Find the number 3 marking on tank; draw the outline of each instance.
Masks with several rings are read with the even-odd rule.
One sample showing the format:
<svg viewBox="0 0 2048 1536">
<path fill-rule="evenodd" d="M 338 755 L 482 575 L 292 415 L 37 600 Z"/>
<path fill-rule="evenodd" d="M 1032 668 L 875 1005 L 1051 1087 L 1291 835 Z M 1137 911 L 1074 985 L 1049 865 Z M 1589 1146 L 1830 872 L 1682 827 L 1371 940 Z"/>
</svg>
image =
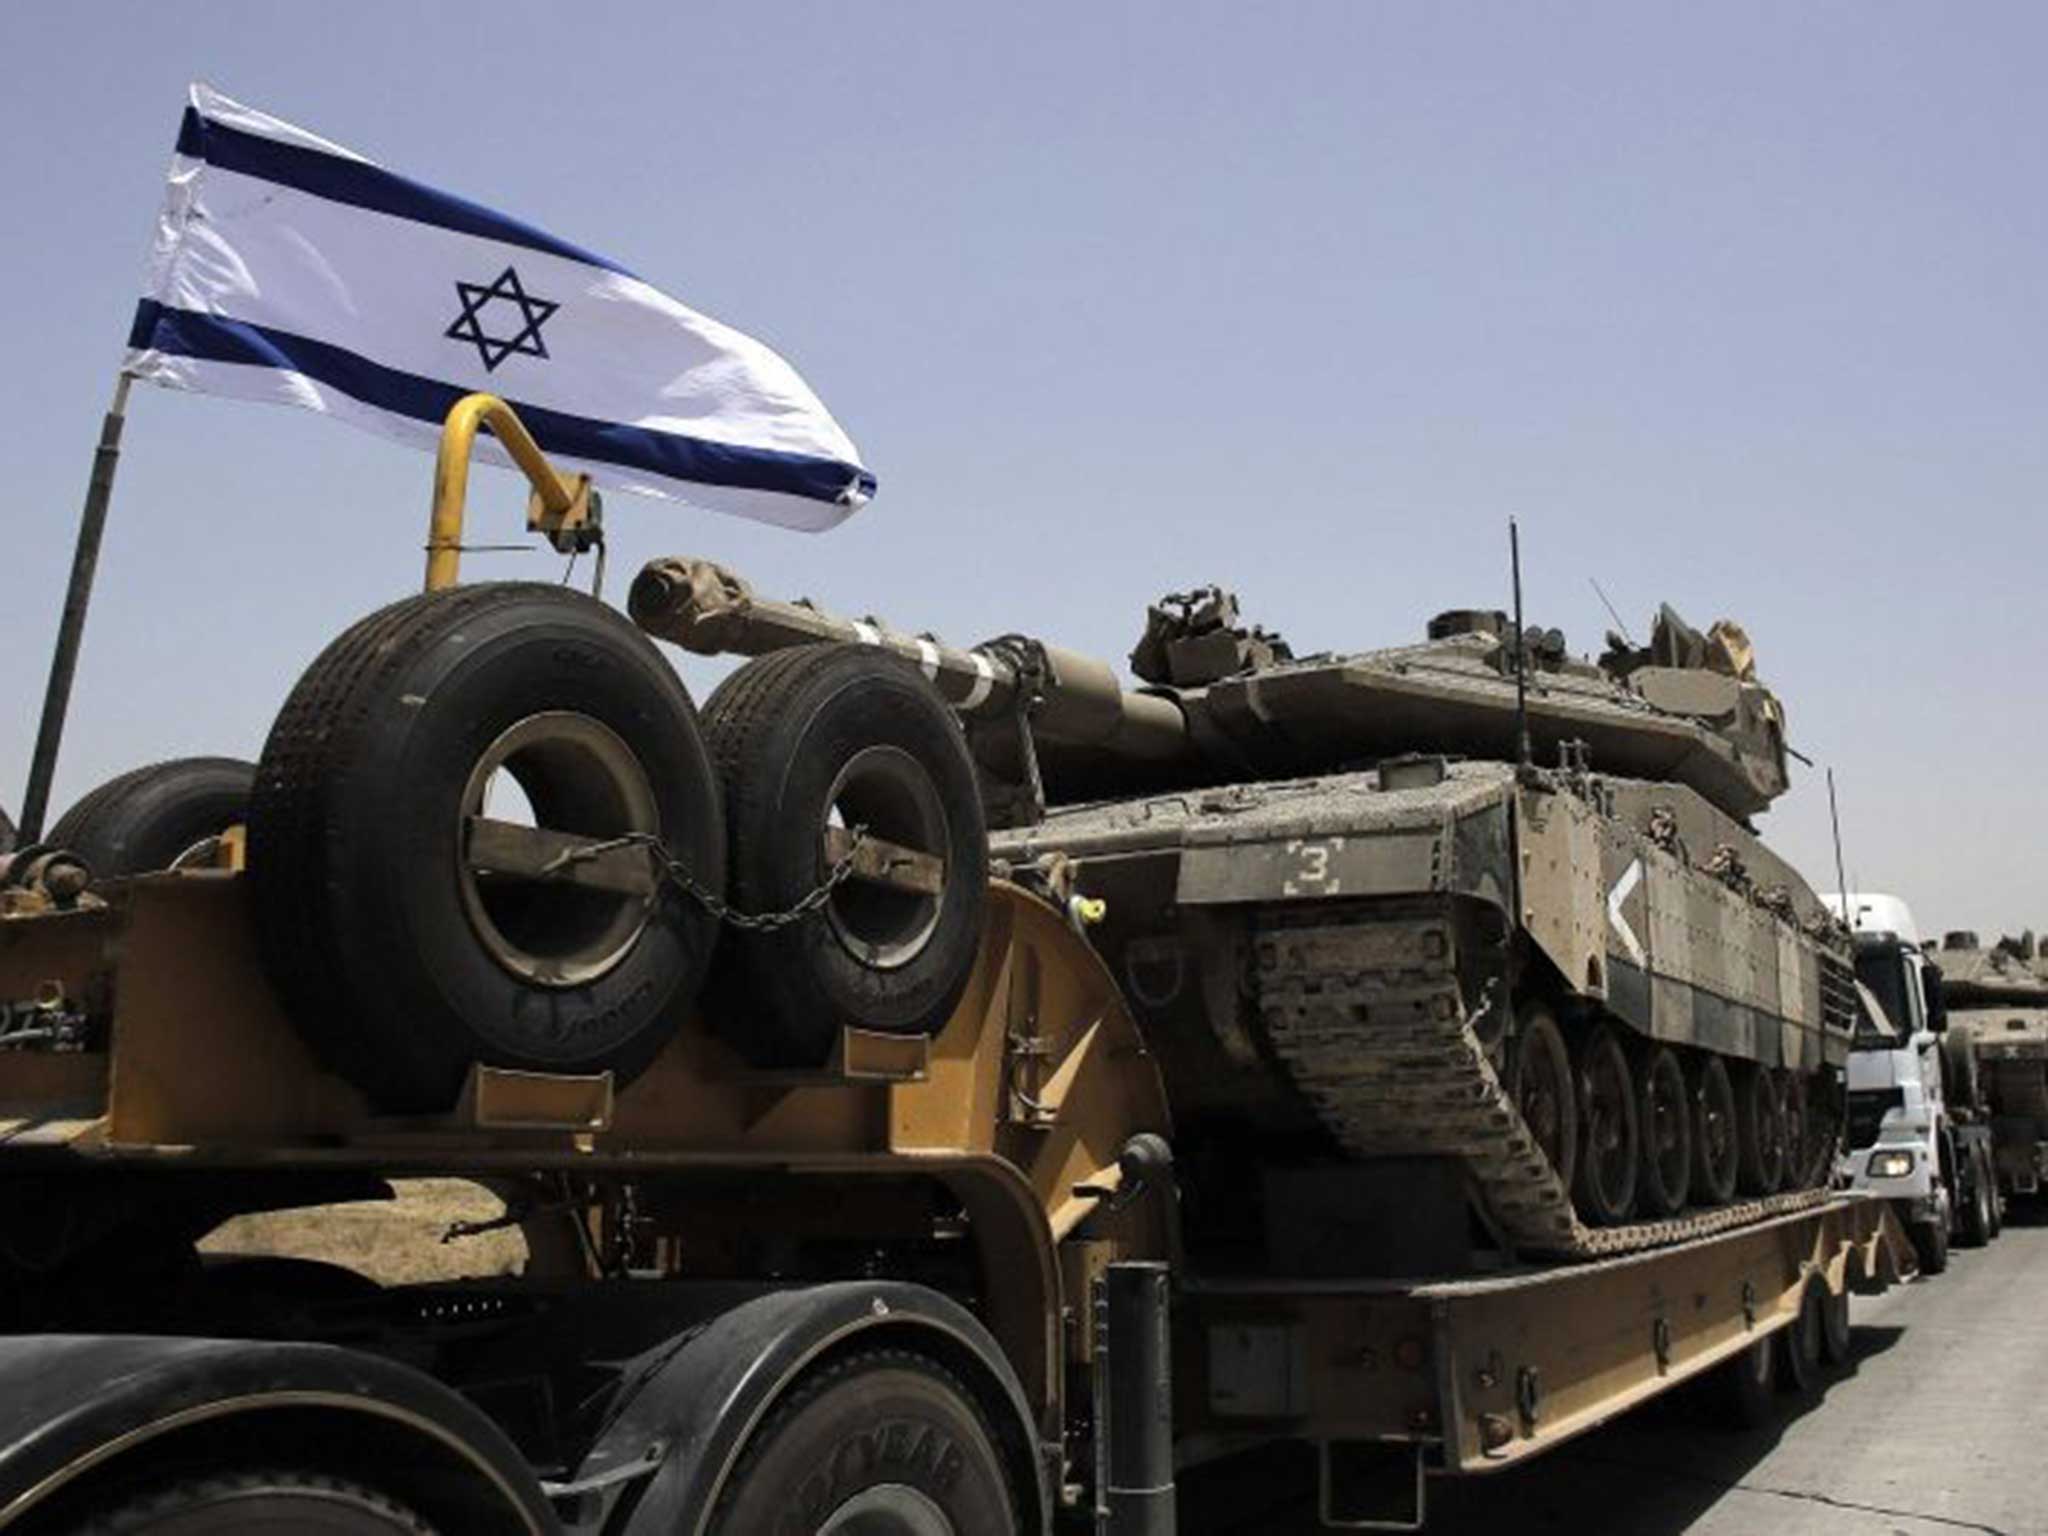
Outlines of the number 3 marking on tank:
<svg viewBox="0 0 2048 1536">
<path fill-rule="evenodd" d="M 1328 871 L 1332 853 L 1342 850 L 1345 839 L 1338 837 L 1320 841 L 1289 840 L 1285 846 L 1285 854 L 1298 862 L 1294 872 L 1282 882 L 1282 895 L 1287 896 L 1306 894 L 1326 895 L 1341 891 L 1341 877 L 1332 876 Z"/>
</svg>

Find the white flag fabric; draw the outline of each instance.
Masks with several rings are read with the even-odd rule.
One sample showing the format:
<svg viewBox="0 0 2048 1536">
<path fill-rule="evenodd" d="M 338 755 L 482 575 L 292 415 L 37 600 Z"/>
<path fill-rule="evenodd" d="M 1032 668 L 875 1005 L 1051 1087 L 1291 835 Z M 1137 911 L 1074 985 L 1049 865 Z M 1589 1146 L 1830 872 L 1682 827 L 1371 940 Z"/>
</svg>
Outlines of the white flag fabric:
<svg viewBox="0 0 2048 1536">
<path fill-rule="evenodd" d="M 195 84 L 184 116 L 125 368 L 135 376 L 166 386 L 304 406 L 431 450 L 448 409 L 465 394 L 485 390 L 509 400 L 548 453 L 590 473 L 595 481 L 809 531 L 830 527 L 870 499 L 876 484 L 851 441 L 792 367 L 763 343 L 697 312 L 605 259 L 499 213 L 399 176 L 337 145 Z M 479 454 L 508 462 L 492 440 L 479 438 Z"/>
</svg>

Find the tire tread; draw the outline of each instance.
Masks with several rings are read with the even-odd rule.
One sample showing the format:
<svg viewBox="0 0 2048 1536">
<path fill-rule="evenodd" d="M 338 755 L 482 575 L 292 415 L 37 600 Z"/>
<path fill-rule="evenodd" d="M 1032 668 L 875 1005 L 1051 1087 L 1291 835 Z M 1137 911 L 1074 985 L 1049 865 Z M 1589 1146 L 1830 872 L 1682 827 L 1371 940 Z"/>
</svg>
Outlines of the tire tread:
<svg viewBox="0 0 2048 1536">
<path fill-rule="evenodd" d="M 319 1473 L 254 1470 L 201 1476 L 152 1490 L 102 1513 L 76 1532 L 76 1536 L 125 1536 L 147 1529 L 148 1523 L 175 1515 L 211 1500 L 269 1487 L 286 1492 L 309 1492 L 339 1495 L 368 1506 L 410 1536 L 435 1536 L 434 1529 L 412 1511 L 367 1485 Z"/>
</svg>

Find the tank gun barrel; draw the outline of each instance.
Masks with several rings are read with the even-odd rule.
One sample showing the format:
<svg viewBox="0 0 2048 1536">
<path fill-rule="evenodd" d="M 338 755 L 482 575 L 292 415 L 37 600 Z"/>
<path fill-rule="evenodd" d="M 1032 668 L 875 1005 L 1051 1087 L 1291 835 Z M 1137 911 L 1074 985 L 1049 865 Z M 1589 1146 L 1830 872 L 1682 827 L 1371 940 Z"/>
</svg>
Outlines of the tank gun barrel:
<svg viewBox="0 0 2048 1536">
<path fill-rule="evenodd" d="M 997 644 L 962 650 L 925 635 L 908 635 L 872 619 L 854 620 L 831 614 L 806 600 L 793 602 L 759 596 L 743 577 L 714 561 L 665 556 L 649 562 L 633 581 L 628 600 L 629 615 L 640 628 L 696 654 L 757 656 L 795 646 L 829 642 L 879 645 L 914 661 L 963 720 L 997 720 L 1014 712 L 1021 673 L 1042 656 L 1041 702 L 1031 721 L 1033 733 L 1046 741 L 1153 761 L 1176 760 L 1190 751 L 1186 721 L 1179 705 L 1167 697 L 1124 691 L 1111 668 L 1098 660 L 1056 646 Z"/>
</svg>

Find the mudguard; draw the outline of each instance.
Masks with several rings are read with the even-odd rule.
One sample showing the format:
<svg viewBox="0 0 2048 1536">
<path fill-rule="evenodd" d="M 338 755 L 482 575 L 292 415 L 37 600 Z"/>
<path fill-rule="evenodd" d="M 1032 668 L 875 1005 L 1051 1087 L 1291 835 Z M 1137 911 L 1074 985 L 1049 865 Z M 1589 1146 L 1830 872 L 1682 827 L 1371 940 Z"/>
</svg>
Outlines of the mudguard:
<svg viewBox="0 0 2048 1536">
<path fill-rule="evenodd" d="M 629 1480 L 656 1457 L 661 1463 L 623 1528 L 623 1536 L 696 1536 L 703 1531 L 748 1435 L 778 1399 L 816 1360 L 852 1342 L 933 1348 L 997 1388 L 1002 1401 L 986 1403 L 1005 1449 L 1022 1451 L 1016 1472 L 1025 1530 L 1049 1531 L 1052 1505 L 1048 1459 L 1041 1453 L 1023 1390 L 995 1339 L 972 1314 L 945 1296 L 913 1283 L 857 1280 L 761 1294 L 728 1309 L 679 1338 L 661 1367 L 643 1377 L 563 1488 L 598 1488 Z"/>
<path fill-rule="evenodd" d="M 333 1413 L 337 1434 L 346 1434 L 350 1417 L 418 1437 L 423 1450 L 472 1472 L 482 1502 L 503 1515 L 471 1526 L 476 1536 L 552 1536 L 561 1529 L 532 1472 L 493 1422 L 443 1385 L 408 1367 L 355 1351 L 319 1344 L 152 1337 L 25 1335 L 0 1338 L 0 1531 L 14 1526 L 35 1509 L 113 1457 L 144 1450 L 152 1439 L 238 1415 L 292 1407 Z"/>
</svg>

